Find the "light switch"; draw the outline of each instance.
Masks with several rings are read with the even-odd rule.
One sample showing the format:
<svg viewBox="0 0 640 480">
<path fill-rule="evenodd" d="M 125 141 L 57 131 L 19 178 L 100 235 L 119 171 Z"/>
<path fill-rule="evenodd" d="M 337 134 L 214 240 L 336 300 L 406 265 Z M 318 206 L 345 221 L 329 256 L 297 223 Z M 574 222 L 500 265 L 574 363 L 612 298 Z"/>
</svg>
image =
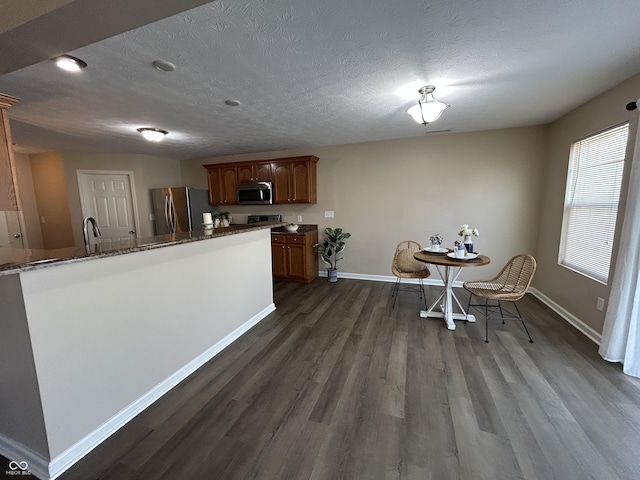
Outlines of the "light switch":
<svg viewBox="0 0 640 480">
<path fill-rule="evenodd" d="M 298 215 L 297 218 L 297 222 L 300 223 L 302 222 L 302 215 Z"/>
<path fill-rule="evenodd" d="M 334 218 L 334 211 L 325 211 L 325 218 Z"/>
</svg>

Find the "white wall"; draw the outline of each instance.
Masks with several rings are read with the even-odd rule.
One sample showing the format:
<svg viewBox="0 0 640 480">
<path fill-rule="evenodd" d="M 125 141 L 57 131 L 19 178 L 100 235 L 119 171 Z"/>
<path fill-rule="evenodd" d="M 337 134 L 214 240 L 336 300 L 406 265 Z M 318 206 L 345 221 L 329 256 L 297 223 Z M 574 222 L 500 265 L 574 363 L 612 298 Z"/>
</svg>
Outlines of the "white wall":
<svg viewBox="0 0 640 480">
<path fill-rule="evenodd" d="M 0 350 L 0 444 L 9 445 L 8 439 L 20 446 L 28 446 L 30 450 L 44 460 L 50 460 L 39 391 L 38 383 L 19 275 L 10 275 L 0 276 L 1 321 Z M 11 449 L 2 452 L 9 457 Z M 20 459 L 20 456 L 10 457 Z"/>
<path fill-rule="evenodd" d="M 50 460 L 51 476 L 66 468 L 156 398 L 176 384 L 274 308 L 272 287 L 269 228 L 134 253 L 65 264 L 0 277 L 0 289 L 5 335 L 0 336 L 0 367 L 3 401 L 0 411 L 0 453 L 28 462 L 34 473 L 43 476 Z"/>
</svg>

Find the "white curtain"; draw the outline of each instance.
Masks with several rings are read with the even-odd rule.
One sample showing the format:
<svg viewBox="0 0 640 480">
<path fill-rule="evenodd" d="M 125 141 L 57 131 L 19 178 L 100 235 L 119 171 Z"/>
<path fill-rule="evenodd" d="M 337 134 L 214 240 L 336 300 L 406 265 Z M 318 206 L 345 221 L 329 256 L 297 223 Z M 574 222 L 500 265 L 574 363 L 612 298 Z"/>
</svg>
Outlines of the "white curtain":
<svg viewBox="0 0 640 480">
<path fill-rule="evenodd" d="M 639 124 L 634 150 L 629 183 L 629 187 L 619 249 L 611 292 L 606 313 L 599 353 L 605 360 L 623 363 L 623 372 L 640 378 L 640 222 L 640 126 Z M 640 107 L 640 98 L 637 105 Z"/>
</svg>

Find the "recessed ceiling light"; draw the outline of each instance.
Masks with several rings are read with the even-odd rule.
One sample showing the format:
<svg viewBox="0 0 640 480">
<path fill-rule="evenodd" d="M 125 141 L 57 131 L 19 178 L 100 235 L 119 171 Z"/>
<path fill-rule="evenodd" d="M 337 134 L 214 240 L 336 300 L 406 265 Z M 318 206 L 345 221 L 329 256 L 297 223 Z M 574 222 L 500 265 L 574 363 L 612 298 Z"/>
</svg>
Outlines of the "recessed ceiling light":
<svg viewBox="0 0 640 480">
<path fill-rule="evenodd" d="M 177 67 L 173 64 L 169 62 L 162 60 L 156 60 L 152 62 L 152 64 L 156 69 L 165 72 L 170 72 L 175 70 L 176 68 Z"/>
<path fill-rule="evenodd" d="M 163 140 L 168 133 L 167 131 L 159 129 L 144 127 L 146 128 L 138 128 L 137 130 L 146 140 L 154 142 L 158 142 Z"/>
<path fill-rule="evenodd" d="M 229 106 L 234 106 L 234 107 L 242 105 L 241 104 L 241 102 L 237 100 L 230 99 L 225 101 L 225 104 Z"/>
<path fill-rule="evenodd" d="M 67 71 L 73 72 L 77 72 L 87 67 L 87 63 L 80 59 L 66 54 L 64 54 L 59 56 L 52 59 L 56 64 L 60 68 Z"/>
</svg>

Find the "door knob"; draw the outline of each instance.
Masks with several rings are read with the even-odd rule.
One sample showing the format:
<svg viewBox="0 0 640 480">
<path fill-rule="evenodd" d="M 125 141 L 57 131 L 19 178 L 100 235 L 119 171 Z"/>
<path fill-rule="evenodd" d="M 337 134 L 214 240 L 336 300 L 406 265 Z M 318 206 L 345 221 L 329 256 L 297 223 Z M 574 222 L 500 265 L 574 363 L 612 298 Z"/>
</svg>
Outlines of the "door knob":
<svg viewBox="0 0 640 480">
<path fill-rule="evenodd" d="M 137 232 L 134 230 L 130 230 L 129 234 L 130 232 L 130 234 L 134 234 Z"/>
<path fill-rule="evenodd" d="M 22 237 L 22 234 L 20 233 L 16 233 L 15 235 L 14 233 L 14 238 L 18 238 Z"/>
</svg>

